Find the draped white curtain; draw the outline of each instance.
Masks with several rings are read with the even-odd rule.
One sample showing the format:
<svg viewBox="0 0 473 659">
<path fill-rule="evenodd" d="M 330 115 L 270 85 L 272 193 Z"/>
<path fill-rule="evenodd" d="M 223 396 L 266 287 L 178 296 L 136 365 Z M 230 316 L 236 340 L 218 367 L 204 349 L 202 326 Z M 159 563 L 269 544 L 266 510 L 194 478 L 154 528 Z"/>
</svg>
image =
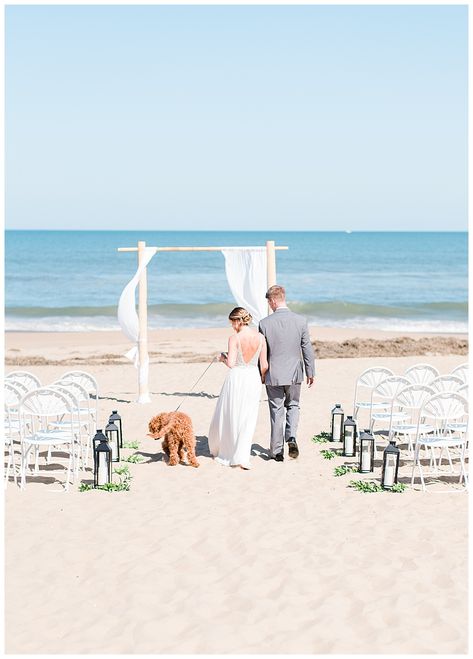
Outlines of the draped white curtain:
<svg viewBox="0 0 473 659">
<path fill-rule="evenodd" d="M 238 305 L 247 309 L 253 317 L 253 322 L 257 325 L 262 318 L 268 315 L 267 301 L 265 295 L 267 288 L 267 256 L 265 247 L 258 248 L 253 247 L 249 248 L 222 250 L 225 260 L 226 276 L 232 293 Z"/>
<path fill-rule="evenodd" d="M 136 344 L 124 355 L 133 362 L 136 368 L 139 368 L 139 380 L 140 384 L 147 384 L 148 380 L 149 361 L 148 354 L 145 355 L 144 363 L 140 363 L 139 356 L 138 342 L 139 338 L 139 319 L 136 312 L 135 301 L 135 294 L 136 288 L 139 282 L 140 275 L 147 266 L 149 262 L 156 252 L 156 248 L 146 247 L 140 264 L 134 276 L 123 290 L 119 300 L 117 314 L 119 323 L 122 330 L 129 340 Z M 149 396 L 145 395 L 137 400 L 141 403 L 150 402 Z"/>
</svg>

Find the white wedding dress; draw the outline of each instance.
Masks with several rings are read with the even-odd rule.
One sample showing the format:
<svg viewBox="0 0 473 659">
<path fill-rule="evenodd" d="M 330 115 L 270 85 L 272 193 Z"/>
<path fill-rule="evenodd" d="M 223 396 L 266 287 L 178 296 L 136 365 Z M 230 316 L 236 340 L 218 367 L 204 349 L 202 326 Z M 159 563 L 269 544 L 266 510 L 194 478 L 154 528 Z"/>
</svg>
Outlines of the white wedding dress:
<svg viewBox="0 0 473 659">
<path fill-rule="evenodd" d="M 239 341 L 237 341 L 237 356 L 235 366 L 230 369 L 223 384 L 210 426 L 208 439 L 210 452 L 220 464 L 227 466 L 240 465 L 246 469 L 250 469 L 250 457 L 252 442 L 257 420 L 262 384 L 258 366 L 258 362 L 264 339 L 261 335 L 259 348 L 247 364 L 244 360 Z"/>
</svg>

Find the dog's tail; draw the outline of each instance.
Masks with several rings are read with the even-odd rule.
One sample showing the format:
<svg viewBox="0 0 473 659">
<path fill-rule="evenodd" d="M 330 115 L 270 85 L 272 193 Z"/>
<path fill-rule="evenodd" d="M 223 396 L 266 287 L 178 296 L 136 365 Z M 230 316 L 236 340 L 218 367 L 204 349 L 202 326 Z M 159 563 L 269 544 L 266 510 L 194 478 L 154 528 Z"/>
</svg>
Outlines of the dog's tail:
<svg viewBox="0 0 473 659">
<path fill-rule="evenodd" d="M 172 420 L 165 426 L 160 430 L 159 435 L 161 437 L 163 437 L 170 432 L 174 424 L 174 419 L 170 419 Z"/>
</svg>

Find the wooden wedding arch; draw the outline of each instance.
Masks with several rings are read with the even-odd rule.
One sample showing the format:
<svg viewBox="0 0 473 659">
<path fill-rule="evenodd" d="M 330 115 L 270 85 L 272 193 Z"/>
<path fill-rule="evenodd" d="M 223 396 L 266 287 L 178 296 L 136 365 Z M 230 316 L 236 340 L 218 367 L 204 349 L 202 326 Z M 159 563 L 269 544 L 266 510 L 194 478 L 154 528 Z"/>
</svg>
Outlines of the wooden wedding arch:
<svg viewBox="0 0 473 659">
<path fill-rule="evenodd" d="M 139 363 L 142 364 L 148 360 L 148 330 L 147 289 L 147 268 L 145 267 L 141 273 L 139 280 L 138 307 L 139 331 L 138 347 L 139 359 Z M 288 246 L 280 246 L 275 244 L 275 241 L 270 240 L 266 242 L 267 266 L 267 286 L 268 288 L 276 283 L 276 250 L 289 250 Z M 151 247 L 157 252 L 214 251 L 251 249 L 251 246 L 233 246 L 229 247 L 221 246 L 213 246 L 209 247 L 199 246 L 189 247 L 177 246 L 175 247 Z M 119 247 L 117 252 L 137 252 L 138 258 L 138 267 L 142 264 L 147 246 L 145 241 L 138 241 L 137 247 Z M 139 391 L 138 402 L 149 402 L 149 396 L 148 379 L 144 383 L 138 377 Z M 272 311 L 268 308 L 268 314 Z"/>
</svg>

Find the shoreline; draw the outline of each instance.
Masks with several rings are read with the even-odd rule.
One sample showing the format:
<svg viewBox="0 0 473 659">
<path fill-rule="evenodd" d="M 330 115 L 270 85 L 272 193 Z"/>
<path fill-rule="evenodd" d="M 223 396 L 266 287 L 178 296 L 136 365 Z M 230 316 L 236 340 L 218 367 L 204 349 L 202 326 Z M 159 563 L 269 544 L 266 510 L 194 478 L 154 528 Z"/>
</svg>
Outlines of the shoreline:
<svg viewBox="0 0 473 659">
<path fill-rule="evenodd" d="M 130 363 L 124 355 L 132 345 L 121 331 L 101 331 L 97 332 L 5 332 L 5 364 L 10 367 L 53 365 L 79 365 L 95 364 L 109 365 Z M 309 329 L 317 359 L 339 358 L 424 356 L 441 355 L 468 355 L 468 338 L 467 334 L 415 333 L 403 333 L 378 330 L 362 330 L 355 328 L 337 328 L 318 327 L 311 325 Z M 225 348 L 231 332 L 229 328 L 185 328 L 177 330 L 150 330 L 148 334 L 148 348 L 150 363 L 187 363 L 206 362 Z"/>
</svg>

